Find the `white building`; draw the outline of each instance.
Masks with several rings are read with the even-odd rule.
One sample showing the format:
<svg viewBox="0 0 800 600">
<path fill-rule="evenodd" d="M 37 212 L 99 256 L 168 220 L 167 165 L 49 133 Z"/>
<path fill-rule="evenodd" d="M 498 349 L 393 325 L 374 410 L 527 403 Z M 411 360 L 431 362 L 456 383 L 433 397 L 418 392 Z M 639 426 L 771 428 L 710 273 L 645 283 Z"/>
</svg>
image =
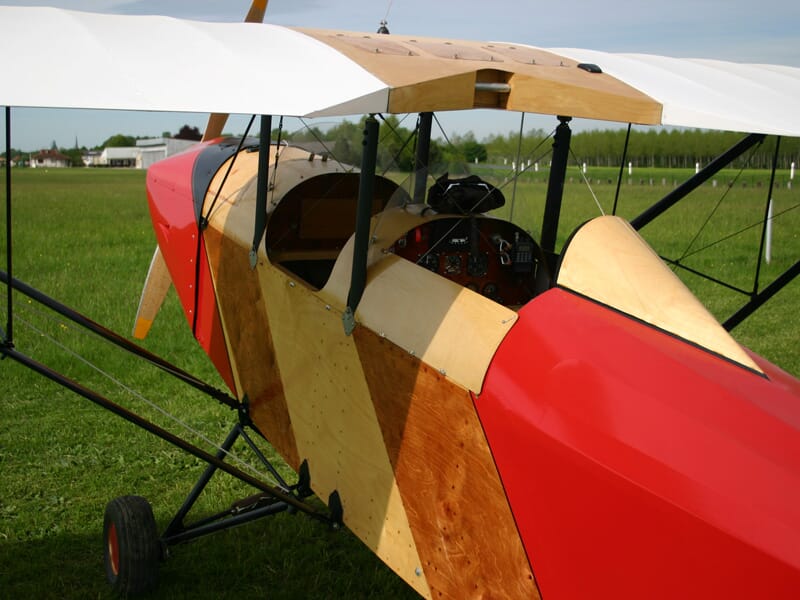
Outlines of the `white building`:
<svg viewBox="0 0 800 600">
<path fill-rule="evenodd" d="M 147 169 L 154 163 L 167 157 L 181 152 L 199 142 L 193 141 L 161 137 L 137 140 L 135 147 L 106 147 L 102 152 L 92 151 L 83 155 L 83 162 L 85 166 L 96 167 L 121 167 L 143 169 Z"/>
<path fill-rule="evenodd" d="M 97 166 L 118 167 L 141 168 L 140 161 L 140 153 L 138 147 L 108 147 L 103 150 L 98 159 Z"/>
<path fill-rule="evenodd" d="M 56 150 L 51 149 L 49 150 L 43 150 L 40 152 L 31 156 L 30 165 L 33 168 L 65 168 L 70 166 L 71 162 L 69 158 Z"/>
<path fill-rule="evenodd" d="M 162 137 L 137 140 L 136 144 L 140 154 L 140 168 L 146 169 L 154 163 L 165 158 L 179 153 L 200 142 L 195 141 Z"/>
</svg>

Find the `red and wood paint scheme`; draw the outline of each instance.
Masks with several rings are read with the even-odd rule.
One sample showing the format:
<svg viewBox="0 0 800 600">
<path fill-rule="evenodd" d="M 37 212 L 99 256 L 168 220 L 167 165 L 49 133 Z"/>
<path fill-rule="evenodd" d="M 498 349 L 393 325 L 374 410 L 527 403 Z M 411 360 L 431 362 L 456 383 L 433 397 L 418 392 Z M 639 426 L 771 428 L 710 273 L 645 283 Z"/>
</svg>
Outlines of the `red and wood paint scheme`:
<svg viewBox="0 0 800 600">
<path fill-rule="evenodd" d="M 312 487 L 320 498 L 339 492 L 346 525 L 423 597 L 622 598 L 796 597 L 800 582 L 800 383 L 739 347 L 625 222 L 608 216 L 589 222 L 572 237 L 556 273 L 547 273 L 536 243 L 514 224 L 487 217 L 437 214 L 410 203 L 405 191 L 387 179 L 376 178 L 366 290 L 356 312 L 357 328 L 347 336 L 342 323 L 350 280 L 358 173 L 297 148 L 271 148 L 267 230 L 254 269 L 250 264 L 258 151 L 241 151 L 231 167 L 232 148 L 216 142 L 154 166 L 148 175 L 148 193 L 159 244 L 194 332 L 237 397 L 248 397 L 254 421 L 293 469 L 308 461 Z M 197 221 L 209 223 L 198 240 Z M 470 263 L 471 250 L 486 258 Z"/>
</svg>

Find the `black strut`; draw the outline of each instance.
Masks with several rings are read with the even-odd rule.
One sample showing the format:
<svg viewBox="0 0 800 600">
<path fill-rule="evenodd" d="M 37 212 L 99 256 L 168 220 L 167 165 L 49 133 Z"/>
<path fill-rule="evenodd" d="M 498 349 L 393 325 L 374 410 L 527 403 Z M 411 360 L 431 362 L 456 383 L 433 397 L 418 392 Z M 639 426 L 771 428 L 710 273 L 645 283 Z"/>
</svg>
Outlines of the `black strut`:
<svg viewBox="0 0 800 600">
<path fill-rule="evenodd" d="M 0 270 L 0 281 L 8 285 L 9 290 L 13 288 L 50 309 L 124 350 L 144 360 L 211 397 L 232 409 L 240 409 L 240 403 L 223 391 L 217 389 L 185 371 L 139 346 L 72 309 L 40 291 L 17 279 L 10 278 L 6 272 Z"/>
</svg>

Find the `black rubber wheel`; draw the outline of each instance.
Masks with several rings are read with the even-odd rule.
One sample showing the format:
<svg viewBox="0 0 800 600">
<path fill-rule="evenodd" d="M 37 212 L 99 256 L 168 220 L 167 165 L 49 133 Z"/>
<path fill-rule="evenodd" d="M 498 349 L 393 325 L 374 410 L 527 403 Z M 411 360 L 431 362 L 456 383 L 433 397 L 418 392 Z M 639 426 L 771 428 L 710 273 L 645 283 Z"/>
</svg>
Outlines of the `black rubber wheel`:
<svg viewBox="0 0 800 600">
<path fill-rule="evenodd" d="M 104 522 L 105 567 L 107 578 L 115 592 L 124 597 L 133 596 L 154 590 L 158 581 L 158 568 L 161 555 L 161 549 L 156 524 L 150 504 L 144 498 L 137 496 L 123 496 L 110 501 L 106 508 Z"/>
</svg>

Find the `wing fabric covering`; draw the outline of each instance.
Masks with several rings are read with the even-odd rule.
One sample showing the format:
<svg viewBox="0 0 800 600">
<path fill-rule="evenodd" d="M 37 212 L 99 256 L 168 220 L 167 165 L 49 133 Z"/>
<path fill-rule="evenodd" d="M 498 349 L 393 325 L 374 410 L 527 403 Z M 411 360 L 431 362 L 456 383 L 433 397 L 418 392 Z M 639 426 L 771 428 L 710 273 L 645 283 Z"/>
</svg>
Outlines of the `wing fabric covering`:
<svg viewBox="0 0 800 600">
<path fill-rule="evenodd" d="M 577 61 L 597 63 L 607 73 L 624 81 L 663 104 L 662 124 L 689 127 L 791 136 L 800 136 L 800 115 L 796 109 L 796 100 L 800 95 L 800 69 L 783 66 L 735 63 L 709 59 L 684 59 L 642 54 L 613 54 L 581 49 L 561 48 L 554 50 Z"/>
<path fill-rule="evenodd" d="M 155 16 L 126 16 L 85 13 L 49 8 L 0 7 L 0 48 L 9 50 L 21 47 L 32 48 L 34 55 L 5 71 L 1 102 L 13 106 L 262 114 L 305 115 L 340 105 L 348 106 L 344 114 L 385 111 L 388 92 L 385 84 L 334 50 L 286 27 L 248 23 L 210 23 Z M 31 65 L 51 65 L 51 48 L 63 42 L 75 51 L 75 55 L 92 57 L 92 69 L 79 61 L 67 61 L 38 73 L 31 71 Z M 48 43 L 30 44 L 32 31 Z M 205 85 L 209 72 L 214 73 L 214 85 Z"/>
<path fill-rule="evenodd" d="M 27 61 L 12 61 L 6 66 L 0 103 L 11 106 L 111 109 L 317 116 L 466 109 L 479 107 L 647 124 L 661 124 L 800 136 L 800 115 L 793 104 L 800 91 L 800 68 L 600 52 L 576 49 L 544 49 L 518 44 L 299 29 L 253 23 L 208 23 L 153 16 L 104 15 L 38 7 L 0 7 L 0 51 L 10 54 L 25 46 Z M 93 57 L 92 70 L 77 60 L 38 72 L 30 65 L 49 65 L 52 45 L 69 45 L 77 55 Z M 604 73 L 589 73 L 576 67 L 579 62 L 596 62 Z M 508 85 L 508 92 L 479 91 L 475 85 Z M 213 71 L 216 85 L 198 87 Z M 48 43 L 30 44 L 31 30 Z"/>
</svg>

